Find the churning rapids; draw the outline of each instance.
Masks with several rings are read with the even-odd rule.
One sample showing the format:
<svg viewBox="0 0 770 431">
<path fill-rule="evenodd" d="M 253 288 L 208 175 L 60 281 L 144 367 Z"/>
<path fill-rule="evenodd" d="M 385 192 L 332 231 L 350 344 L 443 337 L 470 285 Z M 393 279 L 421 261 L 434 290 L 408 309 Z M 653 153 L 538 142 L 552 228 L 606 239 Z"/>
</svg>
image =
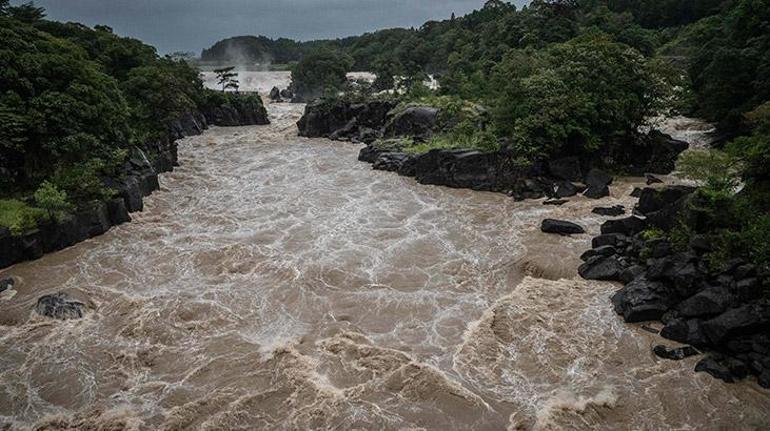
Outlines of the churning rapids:
<svg viewBox="0 0 770 431">
<path fill-rule="evenodd" d="M 105 235 L 1 273 L 18 278 L 17 294 L 0 302 L 0 429 L 211 429 L 480 429 L 767 429 L 770 397 L 751 383 L 731 385 L 692 371 L 697 358 L 676 362 L 657 359 L 650 351 L 659 338 L 616 317 L 608 300 L 614 285 L 577 279 L 578 254 L 589 248 L 590 235 L 568 238 L 546 236 L 537 229 L 544 216 L 582 222 L 595 235 L 602 220 L 589 212 L 596 201 L 575 200 L 562 208 L 545 207 L 539 202 L 517 203 L 504 195 L 426 186 L 356 161 L 359 145 L 297 137 L 295 124 L 302 111 L 302 105 L 272 104 L 270 126 L 218 128 L 180 142 L 181 167 L 162 178 L 162 190 L 147 198 L 145 212 Z M 87 301 L 90 309 L 84 319 L 61 322 L 40 317 L 31 311 L 38 297 L 60 290 Z M 600 203 L 633 205 L 628 195 L 635 182 L 626 179 L 613 189 L 614 197 Z"/>
</svg>

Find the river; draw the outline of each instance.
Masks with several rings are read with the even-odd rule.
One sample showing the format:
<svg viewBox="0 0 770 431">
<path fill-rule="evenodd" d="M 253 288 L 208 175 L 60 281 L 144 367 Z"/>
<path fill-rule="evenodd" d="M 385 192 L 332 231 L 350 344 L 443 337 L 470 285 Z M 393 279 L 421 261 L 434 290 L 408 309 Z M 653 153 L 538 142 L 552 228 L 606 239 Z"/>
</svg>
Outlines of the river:
<svg viewBox="0 0 770 431">
<path fill-rule="evenodd" d="M 692 371 L 698 358 L 675 362 L 655 358 L 650 348 L 664 340 L 614 315 L 609 299 L 616 285 L 579 280 L 575 269 L 603 219 L 589 212 L 597 202 L 579 198 L 562 207 L 547 207 L 538 202 L 515 202 L 504 195 L 419 185 L 412 179 L 377 171 L 357 161 L 358 145 L 297 137 L 295 123 L 302 112 L 302 105 L 270 104 L 271 126 L 216 128 L 179 142 L 181 167 L 161 178 L 161 190 L 148 198 L 133 222 L 63 251 L 0 272 L 17 278 L 16 295 L 0 302 L 0 429 L 89 430 L 394 429 L 469 430 L 767 429 L 770 395 L 752 382 L 730 385 Z M 88 303 L 90 311 L 80 320 L 54 321 L 32 312 L 37 297 L 62 290 Z M 585 224 L 590 234 L 568 238 L 541 234 L 538 227 L 544 217 L 563 218 Z M 626 178 L 613 187 L 613 196 L 599 203 L 633 205 L 629 193 L 637 182 Z"/>
</svg>

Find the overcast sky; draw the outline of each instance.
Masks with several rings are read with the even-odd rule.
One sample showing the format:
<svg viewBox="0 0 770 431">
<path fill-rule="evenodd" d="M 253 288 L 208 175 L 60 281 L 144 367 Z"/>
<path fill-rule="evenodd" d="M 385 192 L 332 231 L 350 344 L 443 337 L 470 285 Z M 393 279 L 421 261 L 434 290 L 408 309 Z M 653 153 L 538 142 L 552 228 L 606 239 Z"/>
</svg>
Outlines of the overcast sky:
<svg viewBox="0 0 770 431">
<path fill-rule="evenodd" d="M 382 28 L 419 26 L 427 20 L 448 18 L 452 12 L 461 15 L 482 6 L 485 0 L 35 0 L 36 4 L 46 8 L 49 19 L 81 22 L 88 25 L 103 24 L 110 26 L 119 34 L 135 37 L 157 47 L 162 54 L 177 51 L 192 51 L 197 53 L 223 38 L 239 35 L 265 35 L 272 38 L 283 37 L 304 40 L 355 35 Z M 526 0 L 514 0 L 516 4 L 524 4 Z M 22 3 L 18 0 L 12 0 L 13 4 Z"/>
</svg>

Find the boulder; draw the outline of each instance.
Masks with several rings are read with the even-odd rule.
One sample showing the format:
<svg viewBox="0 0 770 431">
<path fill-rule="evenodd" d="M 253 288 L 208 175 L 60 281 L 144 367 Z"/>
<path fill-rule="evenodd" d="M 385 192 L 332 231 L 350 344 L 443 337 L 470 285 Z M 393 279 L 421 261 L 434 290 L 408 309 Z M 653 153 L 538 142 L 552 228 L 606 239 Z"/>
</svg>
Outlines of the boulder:
<svg viewBox="0 0 770 431">
<path fill-rule="evenodd" d="M 758 376 L 758 384 L 762 387 L 768 389 L 770 389 L 770 370 L 766 370 Z"/>
<path fill-rule="evenodd" d="M 555 184 L 554 189 L 554 197 L 559 198 L 563 198 L 570 197 L 574 196 L 578 194 L 578 190 L 576 186 L 572 183 L 568 181 L 560 181 Z"/>
<path fill-rule="evenodd" d="M 613 182 L 613 177 L 598 169 L 592 169 L 586 177 L 585 182 L 587 188 L 584 193 L 584 196 L 593 199 L 597 199 L 608 196 L 610 194 L 608 186 Z"/>
<path fill-rule="evenodd" d="M 547 233 L 558 234 L 563 235 L 580 234 L 585 233 L 584 228 L 574 223 L 566 221 L 550 219 L 546 219 L 542 221 L 541 227 L 541 231 Z"/>
<path fill-rule="evenodd" d="M 119 194 L 124 200 L 126 208 L 129 212 L 143 211 L 143 194 L 140 185 L 139 179 L 135 176 L 127 176 L 122 182 L 118 190 Z"/>
<path fill-rule="evenodd" d="M 402 112 L 396 114 L 387 124 L 385 130 L 385 137 L 409 136 L 427 140 L 432 136 L 438 123 L 439 109 L 427 106 L 408 107 Z"/>
<path fill-rule="evenodd" d="M 107 232 L 111 226 L 108 208 L 106 204 L 102 202 L 100 202 L 93 205 L 91 208 L 80 211 L 74 216 L 81 235 L 87 238 L 90 238 L 101 235 Z"/>
<path fill-rule="evenodd" d="M 698 362 L 695 368 L 695 372 L 705 372 L 728 383 L 734 383 L 735 380 L 728 367 L 719 362 L 715 357 L 710 355 Z"/>
<path fill-rule="evenodd" d="M 718 345 L 726 343 L 730 337 L 749 334 L 757 333 L 770 330 L 770 306 L 765 302 L 758 302 L 744 305 L 740 307 L 731 309 L 720 315 L 710 320 L 704 322 L 703 329 L 705 334 L 713 344 Z"/>
<path fill-rule="evenodd" d="M 623 267 L 615 256 L 595 256 L 590 258 L 583 264 L 579 267 L 578 272 L 582 278 L 589 280 L 618 281 L 623 270 Z"/>
<path fill-rule="evenodd" d="M 569 182 L 580 182 L 583 178 L 580 161 L 577 157 L 568 157 L 554 160 L 548 162 L 548 169 L 551 176 L 557 179 Z"/>
<path fill-rule="evenodd" d="M 628 237 L 622 234 L 618 233 L 609 233 L 607 234 L 603 234 L 593 238 L 592 243 L 592 247 L 596 248 L 608 245 L 617 246 L 624 246 L 628 241 Z"/>
<path fill-rule="evenodd" d="M 653 348 L 653 352 L 659 357 L 666 359 L 675 360 L 681 360 L 686 358 L 692 356 L 699 354 L 699 353 L 694 347 L 688 346 L 677 348 L 671 348 L 667 346 L 663 345 L 658 345 Z"/>
<path fill-rule="evenodd" d="M 9 278 L 0 278 L 0 293 L 4 292 L 6 290 L 13 288 L 15 284 L 15 282 L 13 278 L 7 277 Z"/>
<path fill-rule="evenodd" d="M 279 88 L 274 86 L 270 91 L 269 96 L 269 98 L 273 101 L 280 101 L 281 99 L 280 89 Z"/>
<path fill-rule="evenodd" d="M 676 299 L 663 283 L 647 280 L 644 276 L 637 278 L 618 291 L 612 298 L 613 305 L 616 312 L 624 317 L 625 321 L 631 323 L 655 320 L 660 320 L 664 313 L 670 309 L 676 302 Z"/>
<path fill-rule="evenodd" d="M 389 152 L 385 153 L 381 153 L 373 163 L 373 168 L 377 170 L 381 170 L 395 172 L 406 171 L 409 169 L 404 169 L 405 164 L 413 163 L 414 159 L 413 155 L 406 153 L 392 153 Z"/>
<path fill-rule="evenodd" d="M 86 306 L 81 302 L 75 300 L 63 293 L 43 296 L 37 302 L 35 310 L 39 315 L 61 320 L 78 319 L 84 317 L 86 310 Z"/>
<path fill-rule="evenodd" d="M 642 190 L 637 208 L 640 213 L 647 215 L 663 209 L 675 204 L 682 198 L 691 194 L 695 191 L 695 187 L 683 186 L 669 186 L 661 189 L 647 188 Z"/>
<path fill-rule="evenodd" d="M 108 205 L 108 210 L 109 220 L 112 225 L 115 226 L 131 221 L 131 217 L 128 212 L 124 200 L 120 198 L 109 200 Z"/>
<path fill-rule="evenodd" d="M 709 341 L 703 332 L 702 325 L 702 321 L 698 319 L 685 319 L 677 318 L 668 322 L 661 331 L 660 335 L 664 338 L 683 343 L 699 346 L 707 346 Z"/>
<path fill-rule="evenodd" d="M 604 257 L 616 255 L 617 251 L 615 247 L 611 245 L 607 245 L 595 248 L 594 248 L 583 253 L 580 258 L 585 262 L 592 258 L 596 256 L 600 256 Z"/>
<path fill-rule="evenodd" d="M 633 236 L 646 229 L 646 222 L 638 217 L 633 216 L 627 218 L 616 220 L 610 220 L 601 225 L 601 234 L 620 234 L 628 236 Z"/>
<path fill-rule="evenodd" d="M 734 297 L 723 287 L 719 286 L 715 286 L 706 289 L 700 292 L 680 303 L 677 307 L 677 311 L 679 315 L 687 318 L 692 317 L 701 317 L 717 315 L 727 310 L 734 302 Z"/>
<path fill-rule="evenodd" d="M 617 205 L 612 207 L 597 207 L 592 210 L 592 213 L 608 217 L 617 217 L 625 214 L 626 210 L 622 205 Z"/>
<path fill-rule="evenodd" d="M 643 191 L 641 188 L 637 187 L 635 187 L 630 195 L 632 197 L 639 198 L 641 195 Z"/>
<path fill-rule="evenodd" d="M 294 93 L 291 91 L 292 90 L 287 88 L 280 91 L 279 96 L 280 94 L 280 97 L 286 100 L 292 100 L 294 97 Z"/>
<path fill-rule="evenodd" d="M 561 199 L 548 199 L 542 203 L 544 204 L 542 205 L 559 206 L 563 205 L 569 202 L 569 200 Z"/>
</svg>

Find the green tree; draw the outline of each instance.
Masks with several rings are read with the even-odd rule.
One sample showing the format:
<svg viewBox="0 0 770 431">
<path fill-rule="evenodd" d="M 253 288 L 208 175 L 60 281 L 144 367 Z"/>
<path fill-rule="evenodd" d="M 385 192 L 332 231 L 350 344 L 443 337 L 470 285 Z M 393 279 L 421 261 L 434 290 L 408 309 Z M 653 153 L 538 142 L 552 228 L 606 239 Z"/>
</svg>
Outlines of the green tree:
<svg viewBox="0 0 770 431">
<path fill-rule="evenodd" d="M 45 180 L 36 191 L 33 196 L 38 207 L 46 211 L 50 220 L 55 221 L 61 218 L 60 215 L 65 212 L 71 210 L 71 206 L 67 199 L 67 193 L 59 190 L 55 185 Z"/>
<path fill-rule="evenodd" d="M 239 82 L 237 79 L 238 73 L 233 71 L 236 67 L 232 66 L 213 70 L 216 75 L 218 84 L 222 87 L 223 93 L 229 89 L 233 89 L 237 91 L 239 87 Z"/>
<path fill-rule="evenodd" d="M 350 56 L 331 50 L 321 50 L 304 58 L 292 69 L 292 76 L 291 87 L 296 99 L 303 101 L 309 101 L 328 94 L 334 94 L 344 89 L 347 82 L 347 74 L 352 68 L 353 60 Z"/>
</svg>

